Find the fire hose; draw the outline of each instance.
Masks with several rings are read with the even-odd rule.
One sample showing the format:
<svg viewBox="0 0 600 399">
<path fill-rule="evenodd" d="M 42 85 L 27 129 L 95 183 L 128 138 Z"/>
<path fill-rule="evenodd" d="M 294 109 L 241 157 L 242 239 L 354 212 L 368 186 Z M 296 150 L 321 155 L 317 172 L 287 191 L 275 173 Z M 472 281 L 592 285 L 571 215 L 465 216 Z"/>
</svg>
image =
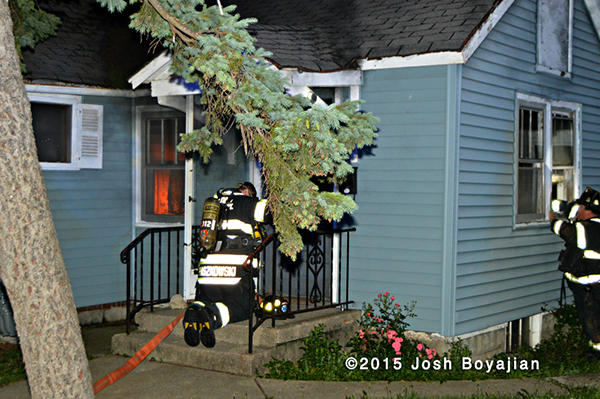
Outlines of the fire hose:
<svg viewBox="0 0 600 399">
<path fill-rule="evenodd" d="M 183 317 L 185 312 L 180 315 L 162 330 L 151 340 L 143 347 L 129 360 L 122 366 L 115 370 L 96 382 L 94 385 L 94 394 L 98 393 L 102 390 L 120 379 L 126 375 L 141 363 L 165 338 L 169 336 L 177 324 Z"/>
</svg>

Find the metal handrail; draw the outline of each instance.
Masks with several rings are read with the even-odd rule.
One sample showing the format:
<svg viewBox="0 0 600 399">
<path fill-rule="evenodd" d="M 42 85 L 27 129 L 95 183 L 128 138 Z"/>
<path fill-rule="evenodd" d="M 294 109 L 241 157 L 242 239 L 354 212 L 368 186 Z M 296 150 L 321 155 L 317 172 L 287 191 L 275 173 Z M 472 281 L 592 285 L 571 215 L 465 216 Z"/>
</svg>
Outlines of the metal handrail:
<svg viewBox="0 0 600 399">
<path fill-rule="evenodd" d="M 151 228 L 145 230 L 140 234 L 128 245 L 121 251 L 120 256 L 121 262 L 125 264 L 129 261 L 130 253 L 132 249 L 133 249 L 140 243 L 144 240 L 144 238 L 155 232 L 159 232 L 159 231 L 163 232 L 184 230 L 184 226 L 177 226 L 173 227 Z"/>
<path fill-rule="evenodd" d="M 248 347 L 248 353 L 252 353 L 253 349 L 253 335 L 263 322 L 270 318 L 272 327 L 275 327 L 277 317 L 282 318 L 295 317 L 296 314 L 338 307 L 346 307 L 355 302 L 349 300 L 349 242 L 350 233 L 356 231 L 356 228 L 344 229 L 318 230 L 312 233 L 313 235 L 328 236 L 333 237 L 334 234 L 347 234 L 346 241 L 346 259 L 345 270 L 346 274 L 345 283 L 345 300 L 333 302 L 333 298 L 330 298 L 332 302 L 327 305 L 323 294 L 321 300 L 313 302 L 313 306 L 308 306 L 308 302 L 303 310 L 300 307 L 300 277 L 297 278 L 297 307 L 295 311 L 291 309 L 284 314 L 266 316 L 255 310 L 253 304 L 255 300 L 255 291 L 252 287 L 253 281 L 249 281 L 250 287 L 249 291 L 250 295 L 249 302 L 251 305 L 248 311 L 249 318 Z M 262 255 L 264 260 L 266 253 L 267 246 L 273 241 L 273 260 L 270 265 L 271 281 L 271 290 L 270 295 L 275 295 L 278 293 L 276 288 L 277 284 L 276 278 L 279 273 L 280 278 L 283 273 L 283 269 L 281 265 L 274 261 L 277 251 L 277 241 L 274 241 L 274 235 L 268 237 L 263 242 L 248 258 L 244 263 L 250 264 L 254 258 L 257 258 Z M 327 270 L 322 270 L 326 262 L 324 257 L 321 268 L 314 273 L 313 289 L 317 281 L 318 275 L 322 272 L 324 289 L 326 284 L 326 274 Z M 265 263 L 265 267 L 261 268 L 258 281 L 266 279 L 266 271 L 270 267 Z M 307 298 L 310 296 L 308 288 L 308 269 L 310 269 L 307 258 L 307 274 L 304 294 Z M 257 287 L 256 295 L 263 295 L 263 300 L 266 292 L 264 292 L 265 286 L 261 287 Z M 288 272 L 288 294 L 291 294 L 291 274 Z M 283 288 L 280 283 L 280 294 L 285 295 Z M 333 274 L 333 266 L 331 261 L 332 268 L 328 271 Z M 304 251 L 308 252 L 308 246 L 305 245 Z M 339 288 L 341 288 L 341 279 L 338 280 Z M 338 272 L 341 276 L 341 263 Z M 254 323 L 254 316 L 256 316 L 256 323 Z M 343 257 L 339 256 L 340 262 Z M 341 245 L 339 249 L 341 256 Z M 322 302 L 320 305 L 316 302 Z"/>
<path fill-rule="evenodd" d="M 349 300 L 349 259 L 350 233 L 356 231 L 356 228 L 346 229 L 318 230 L 309 234 L 311 238 L 299 256 L 304 255 L 304 259 L 295 277 L 277 261 L 279 256 L 277 234 L 268 235 L 257 248 L 248 256 L 243 265 L 244 269 L 256 274 L 257 290 L 249 289 L 249 342 L 248 352 L 252 354 L 253 335 L 263 322 L 270 318 L 273 328 L 279 316 L 287 317 L 302 313 L 336 307 L 345 307 L 354 302 Z M 182 288 L 179 277 L 183 272 L 183 264 L 180 260 L 184 241 L 180 238 L 183 226 L 163 228 L 150 228 L 138 235 L 120 254 L 121 262 L 127 265 L 127 309 L 127 333 L 130 334 L 130 327 L 133 316 L 147 305 L 152 311 L 155 304 L 170 302 L 171 287 L 175 285 L 174 293 L 181 293 Z M 272 316 L 261 313 L 254 307 L 255 293 L 259 295 L 278 295 L 289 297 L 290 309 L 287 313 Z M 334 234 L 347 235 L 345 245 L 340 241 L 338 257 L 340 264 L 337 279 L 333 279 L 333 238 Z M 334 302 L 332 283 L 337 280 L 337 293 L 342 293 L 342 281 L 345 280 L 345 298 L 338 297 Z M 171 259 L 176 259 L 177 284 L 171 283 Z M 162 298 L 161 289 L 163 275 L 167 275 L 167 297 Z M 251 267 L 253 259 L 260 259 L 262 267 L 257 270 Z M 149 282 L 149 300 L 145 300 L 144 282 Z M 175 243 L 171 242 L 171 232 L 177 232 L 177 239 Z M 344 269 L 342 263 L 342 250 L 344 246 L 346 251 Z M 162 262 L 163 258 L 167 259 L 167 272 L 164 273 Z M 163 246 L 162 236 L 169 232 L 167 243 Z M 149 267 L 143 256 L 150 254 Z M 158 276 L 158 286 L 155 286 L 155 275 Z M 267 255 L 269 247 L 272 251 L 269 259 Z M 291 307 L 293 299 L 295 303 L 295 310 Z M 150 248 L 143 248 L 146 241 Z M 341 278 L 344 270 L 346 279 Z M 249 285 L 253 283 L 254 279 L 250 279 Z M 135 260 L 132 266 L 132 254 Z M 130 290 L 135 287 L 133 295 Z M 158 294 L 155 299 L 155 290 Z M 192 228 L 198 229 L 199 225 Z"/>
<path fill-rule="evenodd" d="M 171 233 L 177 231 L 176 250 L 176 266 L 177 280 L 175 286 L 176 293 L 180 293 L 181 289 L 179 282 L 180 276 L 180 256 L 181 244 L 180 233 L 184 231 L 184 226 L 174 226 L 176 227 L 154 228 L 146 229 L 121 251 L 120 256 L 121 262 L 127 265 L 126 286 L 126 333 L 130 333 L 131 321 L 134 315 L 148 305 L 153 309 L 154 305 L 169 302 L 171 294 L 171 276 L 172 272 L 171 267 L 172 252 Z M 150 298 L 149 302 L 144 300 L 144 271 L 148 271 L 144 268 L 144 242 L 150 236 L 150 265 L 149 269 L 150 279 L 150 288 L 149 286 Z M 163 275 L 162 264 L 163 257 L 162 248 L 162 237 L 163 233 L 168 233 L 168 238 L 166 246 L 167 266 L 167 298 L 161 298 L 162 275 Z M 140 295 L 139 302 L 137 289 L 138 277 L 138 261 L 140 264 L 139 273 Z M 132 275 L 131 254 L 133 253 L 135 257 L 135 264 L 133 268 L 133 282 Z M 158 286 L 155 287 L 154 275 L 158 273 Z M 133 298 L 131 293 L 132 283 L 135 284 Z M 158 246 L 155 245 L 155 237 L 158 233 Z M 158 298 L 154 299 L 154 292 L 157 288 Z M 158 251 L 158 257 L 155 257 L 156 248 Z"/>
</svg>

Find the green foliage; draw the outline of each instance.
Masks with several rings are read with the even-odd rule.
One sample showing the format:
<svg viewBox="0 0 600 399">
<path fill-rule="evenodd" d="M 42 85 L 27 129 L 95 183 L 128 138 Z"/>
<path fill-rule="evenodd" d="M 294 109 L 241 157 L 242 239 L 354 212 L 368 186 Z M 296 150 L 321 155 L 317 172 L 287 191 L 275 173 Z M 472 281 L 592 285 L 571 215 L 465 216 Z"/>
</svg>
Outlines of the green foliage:
<svg viewBox="0 0 600 399">
<path fill-rule="evenodd" d="M 287 360 L 281 360 L 273 359 L 265 365 L 269 371 L 265 377 L 277 379 L 316 380 L 333 381 L 342 379 L 345 372 L 344 363 L 347 355 L 341 351 L 341 347 L 337 341 L 331 341 L 324 336 L 324 324 L 319 324 L 309 335 L 304 342 L 305 345 L 300 348 L 304 351 L 297 364 Z"/>
<path fill-rule="evenodd" d="M 460 339 L 451 344 L 447 352 L 440 354 L 420 342 L 407 339 L 406 330 L 409 326 L 407 318 L 414 317 L 414 303 L 402 307 L 394 301 L 395 297 L 386 292 L 375 299 L 374 306 L 364 303 L 359 332 L 347 344 L 349 351 L 343 350 L 336 342 L 332 343 L 322 336 L 322 325 L 305 341 L 304 354 L 298 363 L 273 359 L 266 367 L 270 370 L 266 377 L 285 379 L 315 379 L 349 381 L 392 380 L 421 381 L 472 380 L 518 378 L 543 378 L 552 376 L 600 372 L 600 362 L 589 362 L 582 354 L 589 348 L 578 320 L 575 307 L 570 305 L 552 312 L 556 319 L 553 335 L 534 348 L 522 347 L 513 353 L 501 353 L 479 364 L 478 370 L 470 350 Z M 348 368 L 346 360 L 351 357 L 356 359 L 356 368 Z M 463 363 L 464 358 L 470 362 Z"/>
<path fill-rule="evenodd" d="M 360 332 L 348 342 L 349 352 L 343 349 L 336 341 L 332 342 L 323 336 L 323 325 L 318 326 L 305 341 L 304 352 L 297 364 L 287 360 L 274 359 L 264 366 L 269 370 L 265 376 L 269 378 L 285 379 L 354 381 L 399 380 L 437 380 L 458 379 L 466 375 L 462 372 L 454 373 L 450 370 L 433 370 L 434 364 L 441 364 L 443 357 L 422 343 L 406 339 L 405 332 L 409 325 L 406 319 L 414 316 L 414 302 L 403 307 L 394 302 L 395 298 L 387 292 L 375 298 L 374 305 L 364 304 Z M 470 356 L 470 351 L 459 341 L 453 344 L 447 355 L 455 363 L 453 369 L 459 369 L 460 359 L 464 356 Z M 430 370 L 414 370 L 410 367 L 416 363 L 425 364 L 432 365 Z M 346 362 L 351 357 L 359 361 L 356 368 L 349 367 Z"/>
<path fill-rule="evenodd" d="M 22 61 L 22 48 L 28 48 L 33 49 L 37 43 L 42 41 L 55 34 L 58 26 L 61 22 L 57 16 L 42 11 L 34 0 L 9 0 L 9 7 L 13 24 L 13 32 L 15 39 L 17 53 L 21 62 L 22 73 L 26 73 L 26 68 Z"/>
<path fill-rule="evenodd" d="M 268 63 L 269 52 L 254 47 L 255 40 L 246 29 L 255 19 L 241 19 L 235 12 L 235 6 L 224 7 L 208 6 L 204 0 L 173 1 L 169 0 L 142 0 L 140 10 L 132 16 L 131 27 L 143 34 L 150 36 L 172 52 L 172 71 L 189 83 L 197 81 L 202 91 L 201 101 L 205 111 L 205 126 L 181 137 L 180 152 L 198 151 L 205 163 L 209 161 L 213 146 L 222 143 L 221 136 L 234 125 L 241 131 L 244 149 L 255 156 L 263 164 L 262 171 L 268 196 L 268 205 L 281 241 L 280 250 L 293 259 L 303 246 L 299 229 L 315 230 L 322 220 L 340 220 L 344 214 L 356 210 L 356 205 L 353 200 L 339 193 L 322 193 L 310 179 L 317 176 L 341 183 L 353 170 L 347 161 L 353 149 L 372 145 L 378 119 L 368 113 L 357 113 L 360 102 L 352 102 L 326 107 L 312 106 L 306 97 L 288 95 L 285 91 L 286 82 L 282 74 Z M 123 0 L 97 0 L 116 11 L 124 6 Z"/>
<path fill-rule="evenodd" d="M 589 362 L 583 354 L 589 349 L 588 341 L 580 324 L 575 306 L 568 304 L 551 312 L 556 320 L 551 337 L 541 342 L 534 348 L 523 346 L 517 349 L 511 356 L 517 356 L 523 359 L 539 361 L 541 366 L 538 372 L 532 374 L 539 377 L 577 374 L 587 372 L 600 372 L 600 362 Z M 505 358 L 508 354 L 499 354 L 498 358 Z"/>
<path fill-rule="evenodd" d="M 19 348 L 16 345 L 14 348 L 0 349 L 0 387 L 18 381 L 26 379 L 26 375 L 21 352 Z"/>
</svg>

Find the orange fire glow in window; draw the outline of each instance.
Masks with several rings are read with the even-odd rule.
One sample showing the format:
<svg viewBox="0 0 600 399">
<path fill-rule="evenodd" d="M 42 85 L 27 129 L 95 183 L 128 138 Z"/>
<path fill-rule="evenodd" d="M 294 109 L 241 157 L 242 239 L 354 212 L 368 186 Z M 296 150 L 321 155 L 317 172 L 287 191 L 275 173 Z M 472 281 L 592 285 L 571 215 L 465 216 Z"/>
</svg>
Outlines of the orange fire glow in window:
<svg viewBox="0 0 600 399">
<path fill-rule="evenodd" d="M 184 214 L 184 174 L 182 170 L 155 170 L 154 175 L 154 214 L 161 215 L 175 215 L 179 216 Z"/>
</svg>

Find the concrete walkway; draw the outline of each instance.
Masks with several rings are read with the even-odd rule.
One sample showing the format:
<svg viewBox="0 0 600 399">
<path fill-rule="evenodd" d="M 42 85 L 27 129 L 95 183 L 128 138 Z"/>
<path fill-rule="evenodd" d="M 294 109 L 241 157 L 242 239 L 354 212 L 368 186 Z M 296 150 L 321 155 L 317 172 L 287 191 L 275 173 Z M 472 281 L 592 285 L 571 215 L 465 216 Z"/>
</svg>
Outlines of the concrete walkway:
<svg viewBox="0 0 600 399">
<path fill-rule="evenodd" d="M 363 398 L 363 391 L 371 399 L 377 398 L 394 399 L 399 395 L 416 394 L 422 397 L 469 397 L 476 394 L 515 395 L 525 393 L 543 395 L 547 393 L 567 395 L 568 391 L 562 385 L 600 387 L 600 375 L 583 375 L 557 378 L 553 381 L 543 381 L 531 379 L 509 380 L 429 382 L 339 382 L 285 381 L 239 376 L 146 360 L 126 376 L 100 392 L 96 398 L 160 399 L 167 398 L 203 399 L 208 398 L 255 398 L 259 399 L 272 398 L 292 399 L 321 398 Z M 124 357 L 107 354 L 110 350 L 110 336 L 123 332 L 124 326 L 105 326 L 92 328 L 84 328 L 82 332 L 88 353 L 99 357 L 89 361 L 94 382 L 123 365 L 128 359 Z M 21 399 L 30 398 L 27 382 L 24 381 L 0 388 L 0 398 L 13 399 Z"/>
</svg>

